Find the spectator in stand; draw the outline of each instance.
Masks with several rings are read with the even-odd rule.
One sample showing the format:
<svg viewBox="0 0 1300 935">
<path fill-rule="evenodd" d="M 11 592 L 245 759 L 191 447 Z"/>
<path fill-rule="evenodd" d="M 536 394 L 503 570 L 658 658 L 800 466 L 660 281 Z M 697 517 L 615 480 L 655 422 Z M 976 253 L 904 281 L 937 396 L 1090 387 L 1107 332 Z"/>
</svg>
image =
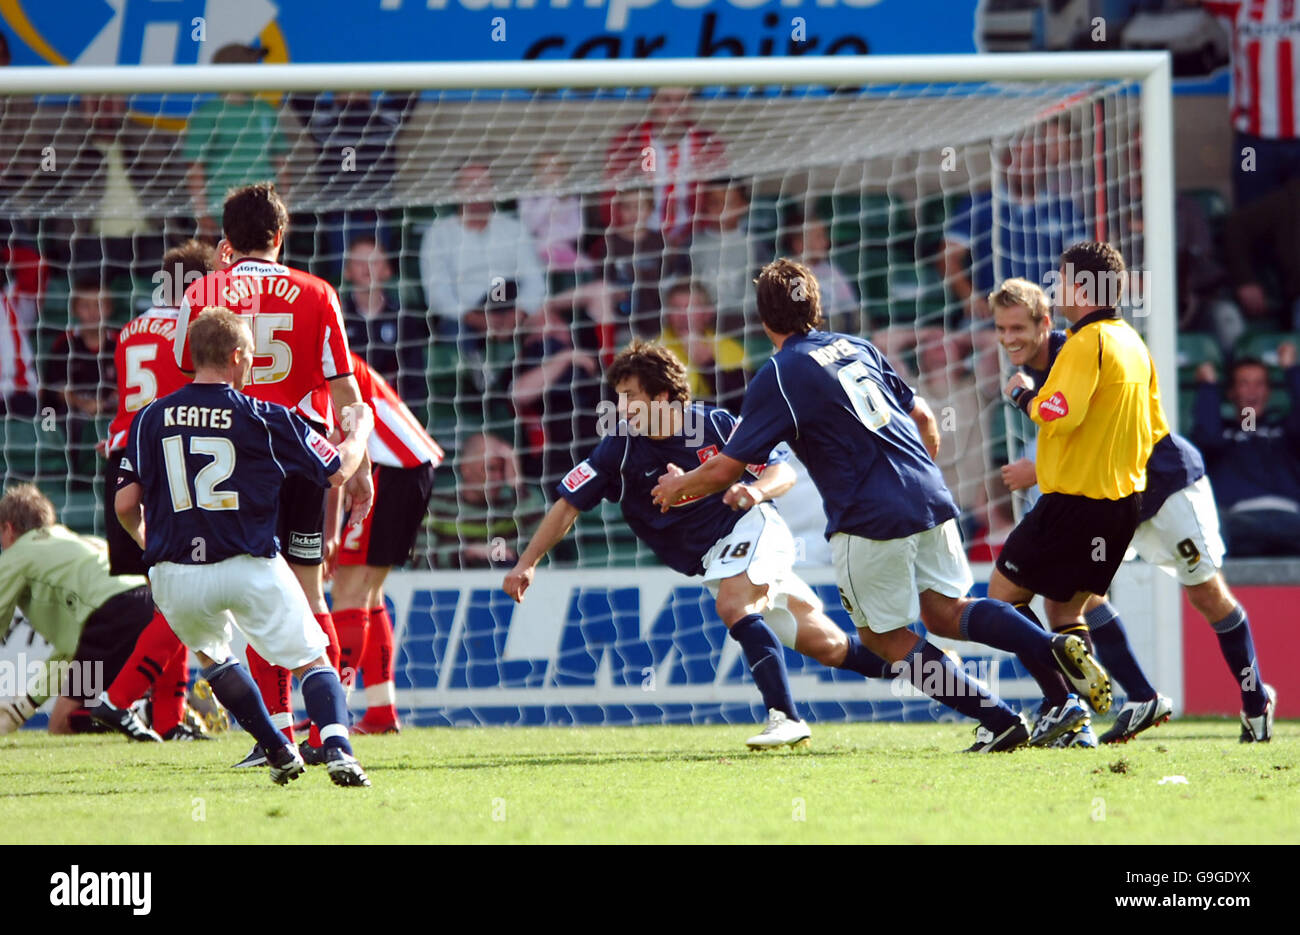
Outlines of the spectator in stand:
<svg viewBox="0 0 1300 935">
<path fill-rule="evenodd" d="M 1231 119 L 1236 132 L 1232 157 L 1236 206 L 1242 207 L 1264 197 L 1300 175 L 1300 6 L 1291 0 L 1202 0 L 1203 7 L 1221 21 L 1229 33 L 1232 74 Z"/>
<path fill-rule="evenodd" d="M 284 169 L 289 147 L 279 125 L 278 113 L 265 102 L 249 94 L 232 92 L 209 99 L 198 105 L 189 118 L 183 148 L 183 157 L 189 164 L 187 182 L 200 234 L 214 240 L 221 235 L 220 220 L 226 195 L 230 189 L 255 182 L 274 181 L 282 194 L 288 190 Z M 213 55 L 212 64 L 255 64 L 261 62 L 269 50 L 231 43 L 221 47 Z"/>
<path fill-rule="evenodd" d="M 1192 442 L 1203 452 L 1219 510 L 1229 557 L 1300 555 L 1300 374 L 1294 345 L 1285 342 L 1278 349 L 1279 364 L 1283 367 L 1293 406 L 1285 419 L 1269 416 L 1269 370 L 1262 361 L 1248 358 L 1235 361 L 1228 375 L 1227 398 L 1238 411 L 1236 418 L 1224 419 L 1221 414 L 1221 398 L 1214 365 L 1206 363 L 1199 367 Z"/>
<path fill-rule="evenodd" d="M 316 215 L 317 255 L 325 260 L 335 275 L 344 262 L 345 245 L 362 236 L 370 237 L 389 249 L 393 246 L 387 215 L 381 210 L 357 205 L 382 199 L 389 195 L 397 167 L 397 137 L 418 100 L 418 93 L 384 94 L 376 95 L 368 91 L 348 91 L 329 94 L 294 93 L 288 96 L 289 105 L 301 120 L 317 149 L 310 175 L 314 198 L 327 207 Z"/>
<path fill-rule="evenodd" d="M 1232 212 L 1227 219 L 1225 234 L 1225 252 L 1239 303 L 1247 317 L 1277 330 L 1300 330 L 1300 228 L 1297 221 L 1300 216 L 1300 175 L 1267 198 L 1258 199 Z M 1271 271 L 1280 290 L 1281 307 L 1273 307 L 1263 283 Z"/>
<path fill-rule="evenodd" d="M 464 325 L 481 332 L 486 324 L 482 309 L 484 296 L 500 289 L 507 280 L 516 282 L 519 306 L 529 315 L 539 310 L 546 296 L 546 285 L 535 242 L 517 218 L 496 208 L 491 199 L 492 183 L 489 165 L 473 161 L 461 167 L 456 182 L 462 199 L 456 214 L 435 220 L 423 233 L 419 255 L 420 275 L 430 313 L 437 318 L 440 333 L 450 336 L 458 333 Z"/>
<path fill-rule="evenodd" d="M 680 246 L 689 242 L 693 220 L 699 205 L 700 184 L 689 180 L 705 174 L 714 174 L 725 166 L 725 146 L 714 133 L 696 125 L 691 112 L 691 89 L 678 87 L 661 87 L 652 92 L 649 119 L 623 128 L 613 139 L 607 155 L 606 177 L 628 185 L 653 184 L 654 204 L 651 224 L 669 246 Z"/>
<path fill-rule="evenodd" d="M 27 330 L 20 322 L 15 303 L 11 298 L 12 289 L 0 292 L 0 314 L 4 315 L 0 326 L 0 416 L 34 417 L 37 410 L 37 400 L 35 394 L 37 387 L 37 373 Z"/>
<path fill-rule="evenodd" d="M 547 511 L 546 502 L 539 491 L 525 485 L 519 459 L 511 445 L 496 435 L 485 433 L 468 438 L 456 463 L 457 485 L 439 489 L 436 485 L 430 506 L 434 567 L 440 569 L 511 568 L 526 540 L 525 530 L 533 529 Z"/>
<path fill-rule="evenodd" d="M 576 284 L 577 275 L 591 267 L 591 259 L 579 250 L 584 231 L 584 212 L 582 200 L 578 194 L 560 194 L 555 191 L 564 185 L 570 169 L 561 153 L 545 152 L 538 155 L 531 194 L 519 198 L 519 217 L 535 244 L 539 263 L 551 277 L 565 279 L 569 285 Z"/>
<path fill-rule="evenodd" d="M 153 217 L 153 208 L 164 200 L 175 181 L 168 168 L 176 162 L 181 139 L 176 133 L 130 119 L 127 98 L 122 95 L 82 95 L 75 119 L 68 120 L 53 143 L 57 150 L 73 152 L 70 163 L 60 173 L 53 196 L 79 211 L 67 238 L 69 264 L 74 278 L 95 274 L 106 282 L 117 276 L 152 275 L 165 250 L 162 218 Z"/>
<path fill-rule="evenodd" d="M 1245 328 L 1242 312 L 1237 303 L 1226 296 L 1229 279 L 1223 253 L 1215 242 L 1206 211 L 1195 198 L 1180 194 L 1176 199 L 1177 290 L 1179 305 L 1178 331 L 1205 331 L 1215 335 L 1225 353 L 1229 354 Z M 1232 245 L 1230 241 L 1226 253 L 1231 257 Z"/>
<path fill-rule="evenodd" d="M 661 343 L 686 363 L 692 398 L 738 412 L 748 378 L 746 350 L 737 339 L 716 335 L 718 316 L 713 298 L 704 286 L 694 280 L 676 282 L 667 293 Z"/>
<path fill-rule="evenodd" d="M 100 416 L 112 416 L 117 406 L 115 354 L 117 331 L 108 325 L 112 310 L 110 301 L 98 279 L 88 278 L 77 282 L 71 298 L 73 327 L 61 335 L 52 346 L 45 368 L 43 384 L 46 405 L 52 405 L 58 413 L 67 413 L 67 434 L 70 448 L 78 449 L 84 432 L 94 433 L 93 420 Z"/>
<path fill-rule="evenodd" d="M 603 240 L 602 272 L 604 285 L 613 293 L 617 318 L 637 337 L 650 337 L 659 331 L 659 315 L 662 306 L 661 287 L 672 269 L 663 238 L 651 225 L 654 208 L 653 193 L 648 188 L 621 191 L 613 195 L 611 203 L 612 218 Z"/>
<path fill-rule="evenodd" d="M 760 252 L 759 242 L 749 236 L 750 189 L 740 179 L 723 179 L 710 182 L 704 188 L 689 251 L 690 275 L 707 287 L 716 298 L 724 332 L 743 329 L 757 307 L 754 279 L 759 269 L 771 258 L 766 251 Z"/>
<path fill-rule="evenodd" d="M 784 255 L 801 262 L 815 274 L 821 291 L 823 312 L 827 322 L 824 330 L 857 335 L 862 334 L 861 306 L 857 289 L 851 279 L 831 261 L 829 254 L 831 243 L 825 221 L 815 215 L 803 216 L 796 214 L 789 219 L 785 236 Z"/>
<path fill-rule="evenodd" d="M 427 323 L 423 315 L 415 315 L 403 310 L 393 282 L 393 270 L 387 252 L 372 236 L 362 235 L 353 240 L 348 248 L 341 299 L 344 325 L 350 349 L 361 357 L 412 405 L 422 406 L 427 396 L 424 350 L 429 342 Z"/>
</svg>

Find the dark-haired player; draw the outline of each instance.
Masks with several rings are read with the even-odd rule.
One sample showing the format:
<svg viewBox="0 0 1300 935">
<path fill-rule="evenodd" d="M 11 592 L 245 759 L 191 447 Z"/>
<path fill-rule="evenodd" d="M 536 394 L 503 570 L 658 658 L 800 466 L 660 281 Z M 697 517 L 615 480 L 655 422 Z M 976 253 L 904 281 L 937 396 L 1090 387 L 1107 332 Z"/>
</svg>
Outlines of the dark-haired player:
<svg viewBox="0 0 1300 935">
<path fill-rule="evenodd" d="M 326 657 L 327 640 L 279 549 L 275 506 L 287 477 L 296 476 L 322 489 L 343 484 L 362 464 L 373 417 L 365 405 L 344 407 L 340 421 L 348 434 L 338 450 L 289 409 L 241 394 L 253 365 L 253 340 L 244 318 L 222 309 L 200 315 L 189 329 L 190 358 L 196 370 L 193 383 L 143 409 L 132 423 L 114 507 L 123 525 L 144 550 L 156 602 L 183 643 L 197 653 L 215 696 L 256 739 L 266 756 L 273 781 L 284 784 L 304 771 L 303 758 L 272 721 L 258 690 L 230 651 L 231 626 L 236 624 L 262 658 L 298 676 L 306 709 L 324 741 L 326 769 L 335 785 L 370 785 L 348 742 L 346 698 L 335 666 Z"/>
<path fill-rule="evenodd" d="M 190 381 L 176 365 L 173 352 L 178 310 L 187 286 L 213 270 L 214 250 L 200 241 L 190 240 L 167 251 L 155 279 L 154 306 L 121 329 L 115 351 L 118 407 L 104 444 L 107 458 L 104 470 L 104 505 L 110 574 L 148 575 L 142 551 L 117 520 L 113 503 L 118 484 L 118 469 L 134 415 L 159 397 L 171 394 Z M 130 705 L 155 684 L 154 719 L 164 740 L 191 740 L 202 737 L 181 721 L 188 674 L 188 654 L 161 614 L 157 614 L 138 639 L 131 657 L 91 713 L 97 719 L 133 736 L 139 733 L 128 712 Z"/>
<path fill-rule="evenodd" d="M 288 406 L 325 436 L 332 428 L 332 411 L 360 402 L 359 388 L 351 373 L 351 362 L 337 293 L 325 280 L 277 263 L 289 220 L 287 210 L 270 182 L 236 188 L 226 199 L 223 211 L 223 234 L 232 254 L 226 268 L 212 273 L 188 288 L 180 310 L 175 345 L 175 360 L 182 370 L 191 370 L 186 342 L 188 324 L 209 308 L 225 308 L 247 318 L 254 340 L 254 366 L 245 392 L 255 398 Z M 324 596 L 322 566 L 326 550 L 325 529 L 336 530 L 337 522 L 326 523 L 326 492 L 297 478 L 289 478 L 279 500 L 278 532 L 285 555 L 329 641 L 331 660 L 338 663 L 338 639 Z M 277 724 L 292 739 L 289 674 L 268 666 L 254 652 L 247 661 Z M 373 491 L 368 462 L 343 488 L 355 506 L 368 510 Z M 240 765 L 258 765 L 264 760 L 256 749 Z"/>
<path fill-rule="evenodd" d="M 908 628 L 919 616 L 929 630 L 946 638 L 974 640 L 1016 654 L 1041 684 L 1063 670 L 1098 703 L 1109 697 L 1108 679 L 1077 637 L 1051 637 L 1001 601 L 965 597 L 973 581 L 956 528 L 957 509 L 932 456 L 938 449 L 938 426 L 930 410 L 899 377 L 877 349 L 865 339 L 817 330 L 822 319 L 817 278 L 802 264 L 780 258 L 762 269 L 757 286 L 758 315 L 777 352 L 753 379 L 746 393 L 740 424 L 720 454 L 683 476 L 663 475 L 653 494 L 662 508 L 729 487 L 756 455 L 786 441 L 806 466 L 823 499 L 841 599 L 867 648 L 891 663 L 903 663 L 918 690 L 980 723 L 971 752 L 990 752 L 1017 748 L 1030 738 L 1024 719 L 983 687 L 970 681 L 950 658 Z"/>
<path fill-rule="evenodd" d="M 373 508 L 362 524 L 347 528 L 342 538 L 331 590 L 343 669 L 356 668 L 365 680 L 366 714 L 353 728 L 353 733 L 386 733 L 399 731 L 393 684 L 393 633 L 382 586 L 392 568 L 406 563 L 427 510 L 435 468 L 443 461 L 444 453 L 385 380 L 356 354 L 352 355 L 353 371 L 361 390 L 362 399 L 375 413 L 375 427 L 367 447 L 373 467 L 375 499 Z"/>
<path fill-rule="evenodd" d="M 1121 254 L 1110 244 L 1084 241 L 1069 246 L 1061 256 L 1059 308 L 1072 325 L 1045 382 L 1037 388 L 1025 373 L 1016 373 L 1006 386 L 1007 397 L 1039 426 L 1035 466 L 1041 496 L 1008 537 L 990 579 L 989 595 L 1011 602 L 1028 618 L 1038 622 L 1028 604 L 1035 594 L 1042 594 L 1052 632 L 1072 635 L 1093 647 L 1084 612 L 1091 599 L 1106 594 L 1137 528 L 1148 461 L 1163 425 L 1156 371 L 1144 341 L 1113 307 L 1121 292 L 1126 268 Z M 1043 685 L 1045 696 L 1031 743 L 1044 744 L 1089 725 L 1089 713 L 1063 680 Z M 1160 716 L 1160 695 L 1149 706 L 1152 717 Z"/>
<path fill-rule="evenodd" d="M 618 394 L 621 420 L 617 432 L 607 435 L 586 460 L 572 469 L 556 489 L 559 496 L 502 586 L 518 602 L 533 581 L 537 562 L 571 530 L 579 514 L 606 499 L 619 503 L 630 528 L 664 563 L 685 575 L 700 575 L 715 596 L 718 615 L 741 647 L 769 714 L 765 730 L 747 741 L 751 749 L 804 744 L 811 738 L 808 726 L 800 719 L 790 691 L 781 644 L 788 646 L 829 666 L 857 671 L 867 677 L 888 677 L 889 667 L 827 618 L 816 595 L 794 572 L 795 546 L 788 528 L 770 501 L 786 492 L 795 481 L 785 448 L 767 452 L 747 469 L 755 480 L 679 504 L 665 515 L 654 504 L 650 492 L 661 473 L 704 462 L 718 453 L 736 428 L 736 418 L 724 410 L 691 400 L 687 369 L 671 351 L 659 345 L 635 342 L 615 358 L 605 376 Z"/>
<path fill-rule="evenodd" d="M 1161 406 L 1155 444 L 1147 464 L 1147 487 L 1142 497 L 1138 528 L 1132 543 L 1141 559 L 1177 576 L 1189 600 L 1216 632 L 1222 653 L 1241 690 L 1242 743 L 1270 740 L 1276 692 L 1262 682 L 1247 614 L 1230 592 L 1220 570 L 1225 552 L 1213 495 L 1200 452 L 1183 437 L 1170 431 Z M 1133 654 L 1117 612 L 1105 597 L 1092 597 L 1083 611 L 1099 658 L 1126 693 L 1127 700 L 1101 742 L 1124 742 L 1169 716 L 1173 703 L 1151 686 Z M 1052 329 L 1048 298 L 1037 285 L 1018 278 L 1004 281 L 989 297 L 999 339 L 1011 362 L 1041 387 L 1046 381 L 1068 333 Z M 1003 475 L 1012 490 L 1028 489 L 1038 482 L 1033 459 L 1028 456 L 1003 468 Z M 1091 727 L 1062 737 L 1069 745 L 1096 746 Z"/>
</svg>

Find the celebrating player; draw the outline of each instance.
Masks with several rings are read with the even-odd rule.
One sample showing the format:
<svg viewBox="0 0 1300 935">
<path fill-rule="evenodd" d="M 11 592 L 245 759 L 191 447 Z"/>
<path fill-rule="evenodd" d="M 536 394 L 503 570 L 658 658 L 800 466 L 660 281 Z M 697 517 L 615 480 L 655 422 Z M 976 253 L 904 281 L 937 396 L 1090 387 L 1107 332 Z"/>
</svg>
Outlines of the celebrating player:
<svg viewBox="0 0 1300 935">
<path fill-rule="evenodd" d="M 350 371 L 350 359 L 338 298 L 332 286 L 317 277 L 276 263 L 285 235 L 289 215 L 271 183 L 263 183 L 235 189 L 226 199 L 223 211 L 223 232 L 231 253 L 228 265 L 189 287 L 180 310 L 175 342 L 175 359 L 182 370 L 191 371 L 186 338 L 189 322 L 209 308 L 226 308 L 248 318 L 254 337 L 254 366 L 245 391 L 255 398 L 289 407 L 325 436 L 332 423 L 331 400 L 336 411 L 360 401 L 359 388 Z M 326 523 L 326 494 L 318 487 L 298 477 L 288 478 L 279 500 L 278 534 L 287 560 L 329 642 L 331 661 L 338 663 L 338 642 L 334 625 L 324 598 L 322 566 L 327 548 L 323 531 L 337 529 L 337 522 Z M 266 665 L 254 652 L 247 661 L 277 724 L 292 740 L 289 675 Z M 362 514 L 368 510 L 373 491 L 368 462 L 343 488 Z M 251 766 L 266 762 L 261 752 L 256 749 L 238 765 Z"/>
<path fill-rule="evenodd" d="M 1177 576 L 1191 604 L 1203 615 L 1217 635 L 1224 658 L 1240 686 L 1242 701 L 1242 742 L 1266 742 L 1271 738 L 1276 692 L 1262 682 L 1246 612 L 1230 593 L 1220 571 L 1224 552 L 1213 495 L 1200 453 L 1185 439 L 1170 431 L 1160 406 L 1152 454 L 1147 463 L 1147 486 L 1140 502 L 1139 525 L 1132 544 L 1141 558 Z M 1133 654 L 1117 612 L 1104 597 L 1093 596 L 1083 610 L 1099 659 L 1126 692 L 1127 700 L 1101 742 L 1124 742 L 1169 716 L 1173 703 L 1151 686 Z M 1043 386 L 1068 334 L 1052 329 L 1048 301 L 1039 286 L 1022 279 L 1009 279 L 988 297 L 999 339 L 1009 358 L 1037 386 Z M 1012 490 L 1030 489 L 1037 481 L 1033 458 L 1027 456 L 1003 468 L 1003 475 Z M 1062 736 L 1068 745 L 1094 746 L 1096 742 L 1090 727 Z"/>
<path fill-rule="evenodd" d="M 1035 467 L 1042 495 L 1011 534 L 997 560 L 988 591 L 991 596 L 1013 603 L 1027 618 L 1038 622 L 1028 603 L 1036 593 L 1043 595 L 1052 631 L 1092 642 L 1083 614 L 1093 595 L 1105 595 L 1137 528 L 1147 464 L 1160 431 L 1167 432 L 1159 405 L 1157 376 L 1145 343 L 1106 300 L 1118 297 L 1125 271 L 1123 258 L 1110 244 L 1080 241 L 1062 253 L 1060 308 L 1072 325 L 1049 375 L 1037 393 L 1025 373 L 1016 373 L 1006 387 L 1007 396 L 1039 426 Z M 1031 742 L 1042 745 L 1091 725 L 1089 713 L 1063 680 L 1044 685 L 1045 699 Z M 1154 722 L 1160 715 L 1160 696 L 1154 695 L 1149 713 Z"/>
<path fill-rule="evenodd" d="M 1001 601 L 965 597 L 973 581 L 956 529 L 957 509 L 933 459 L 939 440 L 936 419 L 872 344 L 864 339 L 816 330 L 822 319 L 817 279 L 805 266 L 783 258 L 765 266 L 758 280 L 758 309 L 765 331 L 777 351 L 748 386 L 738 428 L 719 454 L 683 476 L 662 475 L 652 495 L 663 508 L 734 485 L 753 458 L 785 440 L 794 449 L 823 497 L 841 600 L 858 628 L 863 645 L 891 663 L 904 663 L 914 685 L 932 698 L 980 722 L 971 752 L 990 752 L 1017 748 L 1029 739 L 1028 726 L 1004 702 L 970 679 L 943 652 L 907 628 L 919 616 L 929 630 L 946 638 L 975 640 L 1016 654 L 1041 684 L 1062 672 L 1099 704 L 1109 697 L 1108 679 L 1076 636 L 1051 637 Z"/>
<path fill-rule="evenodd" d="M 781 643 L 829 666 L 854 670 L 868 677 L 887 677 L 888 667 L 824 615 L 820 600 L 793 571 L 794 539 L 770 500 L 786 492 L 794 483 L 794 471 L 784 463 L 789 454 L 769 450 L 750 471 L 757 480 L 731 485 L 724 495 L 717 493 L 683 502 L 665 516 L 655 507 L 649 492 L 659 474 L 706 461 L 723 447 L 738 423 L 730 413 L 702 403 L 692 404 L 686 368 L 672 352 L 659 345 L 635 342 L 615 358 L 606 375 L 618 394 L 621 419 L 618 432 L 606 436 L 587 459 L 571 470 L 556 489 L 559 496 L 502 585 L 507 594 L 519 602 L 532 582 L 538 561 L 570 531 L 579 514 L 606 499 L 619 503 L 630 527 L 667 565 L 684 574 L 701 576 L 715 596 L 718 615 L 742 649 L 769 714 L 766 729 L 746 742 L 753 749 L 805 743 L 811 738 L 808 726 L 800 719 L 790 691 Z"/>
<path fill-rule="evenodd" d="M 393 634 L 382 587 L 391 568 L 407 562 L 427 508 L 435 470 L 445 455 L 385 380 L 358 356 L 352 354 L 352 365 L 363 399 L 375 412 L 375 429 L 369 437 L 368 450 L 373 467 L 375 498 L 373 508 L 362 524 L 345 530 L 339 552 L 339 564 L 332 582 L 333 614 L 339 636 L 342 670 L 358 669 L 365 681 L 367 713 L 353 728 L 354 733 L 376 734 L 400 731 L 393 685 Z"/>
<path fill-rule="evenodd" d="M 326 656 L 327 640 L 277 545 L 275 505 L 287 477 L 295 475 L 322 488 L 341 485 L 362 463 L 373 418 L 368 407 L 358 405 L 341 408 L 341 424 L 350 433 L 338 450 L 289 409 L 242 395 L 254 358 L 252 333 L 239 315 L 214 309 L 198 317 L 189 330 L 190 353 L 196 372 L 193 383 L 145 408 L 133 421 L 114 505 L 122 523 L 144 550 L 156 601 L 183 643 L 198 654 L 214 694 L 263 748 L 274 781 L 284 785 L 306 768 L 296 748 L 278 731 L 254 685 L 229 649 L 230 624 L 237 625 L 262 658 L 297 675 L 308 712 L 324 743 L 326 768 L 333 783 L 342 786 L 370 785 L 348 742 L 346 699 L 336 669 Z"/>
</svg>

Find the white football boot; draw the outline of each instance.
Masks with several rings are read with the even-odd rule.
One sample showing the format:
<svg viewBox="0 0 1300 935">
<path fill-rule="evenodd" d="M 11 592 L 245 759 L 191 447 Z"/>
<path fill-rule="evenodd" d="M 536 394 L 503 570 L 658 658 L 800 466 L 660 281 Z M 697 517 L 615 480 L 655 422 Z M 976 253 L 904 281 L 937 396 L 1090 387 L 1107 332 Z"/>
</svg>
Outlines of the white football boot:
<svg viewBox="0 0 1300 935">
<path fill-rule="evenodd" d="M 763 750 L 782 746 L 801 747 L 809 746 L 811 733 L 807 723 L 801 720 L 791 720 L 786 714 L 774 708 L 769 710 L 767 726 L 761 733 L 748 739 L 746 743 L 750 750 Z"/>
</svg>

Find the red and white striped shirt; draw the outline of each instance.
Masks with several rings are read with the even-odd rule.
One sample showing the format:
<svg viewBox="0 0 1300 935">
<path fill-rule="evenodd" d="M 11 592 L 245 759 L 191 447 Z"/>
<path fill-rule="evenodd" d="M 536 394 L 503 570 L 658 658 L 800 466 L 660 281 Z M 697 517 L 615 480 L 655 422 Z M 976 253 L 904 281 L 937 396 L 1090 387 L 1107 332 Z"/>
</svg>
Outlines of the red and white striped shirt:
<svg viewBox="0 0 1300 935">
<path fill-rule="evenodd" d="M 368 440 L 367 450 L 372 463 L 383 466 L 411 468 L 430 463 L 436 467 L 443 461 L 444 453 L 385 380 L 361 358 L 352 353 L 352 369 L 359 386 L 362 400 L 371 406 L 375 413 L 375 428 Z"/>
<path fill-rule="evenodd" d="M 1223 23 L 1230 35 L 1232 70 L 1232 122 L 1237 131 L 1267 139 L 1294 139 L 1300 136 L 1300 56 L 1300 0 L 1204 0 L 1204 8 Z"/>
<path fill-rule="evenodd" d="M 725 162 L 723 144 L 711 133 L 692 125 L 676 141 L 668 142 L 660 135 L 658 126 L 651 120 L 624 129 L 612 143 L 607 155 L 606 174 L 612 177 L 628 177 L 643 173 L 655 180 L 655 225 L 668 242 L 682 238 L 689 231 L 699 194 L 699 183 L 690 178 L 721 170 Z"/>
<path fill-rule="evenodd" d="M 0 395 L 7 397 L 15 393 L 29 393 L 34 390 L 33 381 L 34 371 L 32 350 L 26 333 L 19 320 L 15 303 L 7 292 L 0 294 L 0 314 L 4 315 L 0 326 Z"/>
</svg>

